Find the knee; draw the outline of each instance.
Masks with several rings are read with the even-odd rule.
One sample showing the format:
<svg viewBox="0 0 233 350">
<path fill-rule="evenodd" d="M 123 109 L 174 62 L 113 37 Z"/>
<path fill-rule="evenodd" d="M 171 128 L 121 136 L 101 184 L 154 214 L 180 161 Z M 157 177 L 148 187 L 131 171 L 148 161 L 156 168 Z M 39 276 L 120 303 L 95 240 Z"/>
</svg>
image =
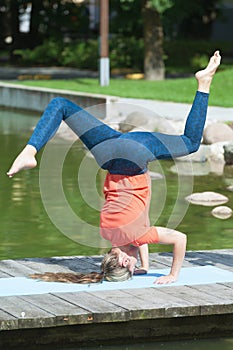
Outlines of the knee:
<svg viewBox="0 0 233 350">
<path fill-rule="evenodd" d="M 58 106 L 62 106 L 66 104 L 68 100 L 62 97 L 58 96 L 54 98 L 50 101 L 50 104 Z"/>
</svg>

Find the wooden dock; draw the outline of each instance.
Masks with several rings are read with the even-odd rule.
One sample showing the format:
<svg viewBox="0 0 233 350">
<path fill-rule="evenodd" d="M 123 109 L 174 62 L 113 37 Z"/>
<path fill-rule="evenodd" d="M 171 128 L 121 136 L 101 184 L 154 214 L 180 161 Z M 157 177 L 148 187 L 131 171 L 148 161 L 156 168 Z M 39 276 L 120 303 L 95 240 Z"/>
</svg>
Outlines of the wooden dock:
<svg viewBox="0 0 233 350">
<path fill-rule="evenodd" d="M 40 294 L 32 295 L 6 296 L 0 297 L 0 348 L 11 349 L 31 349 L 37 346 L 40 350 L 44 345 L 64 347 L 71 345 L 80 345 L 107 344 L 146 341 L 225 336 L 233 336 L 233 282 L 186 286 L 172 286 L 160 288 L 142 288 L 122 290 Z M 7 260 L 0 261 L 0 278 L 26 276 L 32 273 L 49 271 L 51 272 L 98 271 L 101 259 L 98 255 L 90 257 L 63 257 L 59 258 Z M 233 249 L 221 250 L 187 252 L 183 267 L 212 265 L 233 272 Z M 152 253 L 150 257 L 150 267 L 158 269 L 171 267 L 172 254 L 167 253 Z"/>
</svg>

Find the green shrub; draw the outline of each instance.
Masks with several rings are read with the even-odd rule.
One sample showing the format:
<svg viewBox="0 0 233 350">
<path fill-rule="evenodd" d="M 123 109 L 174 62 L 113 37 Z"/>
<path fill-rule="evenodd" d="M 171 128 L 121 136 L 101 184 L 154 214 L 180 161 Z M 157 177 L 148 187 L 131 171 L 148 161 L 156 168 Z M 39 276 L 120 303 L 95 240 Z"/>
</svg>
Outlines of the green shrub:
<svg viewBox="0 0 233 350">
<path fill-rule="evenodd" d="M 59 61 L 59 56 L 61 55 L 62 47 L 62 43 L 57 41 L 51 40 L 45 40 L 42 45 L 37 46 L 36 48 L 32 50 L 28 49 L 20 50 L 16 50 L 15 49 L 14 54 L 19 55 L 21 58 L 22 63 L 32 65 L 57 65 Z"/>
<path fill-rule="evenodd" d="M 109 53 L 111 64 L 111 69 L 120 68 L 129 68 L 141 71 L 143 70 L 144 43 L 143 39 L 139 39 L 134 37 L 127 37 L 117 36 L 110 39 L 109 43 L 110 49 L 110 55 Z"/>
<path fill-rule="evenodd" d="M 81 40 L 74 43 L 65 43 L 48 39 L 41 45 L 32 50 L 15 50 L 14 53 L 20 56 L 19 64 L 36 65 L 46 65 L 51 66 L 55 65 L 71 67 L 82 69 L 97 70 L 99 58 L 99 43 L 97 39 Z M 232 61 L 233 53 L 232 43 L 226 42 L 216 42 L 200 40 L 164 40 L 164 54 L 165 64 L 167 72 L 193 72 L 194 69 L 199 69 L 206 66 L 210 55 L 219 47 L 224 57 L 228 57 Z M 119 35 L 109 38 L 109 53 L 111 69 L 130 69 L 136 71 L 143 71 L 144 51 L 144 40 L 133 37 L 125 37 Z"/>
<path fill-rule="evenodd" d="M 90 40 L 86 41 L 83 41 L 78 43 L 66 45 L 64 47 L 59 58 L 59 64 L 62 66 L 69 66 L 78 68 L 83 69 L 97 70 L 98 66 L 98 60 L 99 56 L 98 49 L 98 44 L 97 40 Z"/>
</svg>

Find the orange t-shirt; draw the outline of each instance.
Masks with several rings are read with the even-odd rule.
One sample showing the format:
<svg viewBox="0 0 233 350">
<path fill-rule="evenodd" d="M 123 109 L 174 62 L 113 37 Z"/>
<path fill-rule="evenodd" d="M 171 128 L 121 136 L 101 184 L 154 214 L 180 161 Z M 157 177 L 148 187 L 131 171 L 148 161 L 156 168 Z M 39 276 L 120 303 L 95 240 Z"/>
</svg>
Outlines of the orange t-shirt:
<svg viewBox="0 0 233 350">
<path fill-rule="evenodd" d="M 158 234 L 155 227 L 150 227 L 149 214 L 149 209 L 151 193 L 151 180 L 148 173 L 131 176 L 108 173 L 105 180 L 104 187 L 105 202 L 100 214 L 100 233 L 102 237 L 110 241 L 113 246 L 121 246 L 131 244 L 138 246 L 147 243 L 158 243 Z"/>
</svg>

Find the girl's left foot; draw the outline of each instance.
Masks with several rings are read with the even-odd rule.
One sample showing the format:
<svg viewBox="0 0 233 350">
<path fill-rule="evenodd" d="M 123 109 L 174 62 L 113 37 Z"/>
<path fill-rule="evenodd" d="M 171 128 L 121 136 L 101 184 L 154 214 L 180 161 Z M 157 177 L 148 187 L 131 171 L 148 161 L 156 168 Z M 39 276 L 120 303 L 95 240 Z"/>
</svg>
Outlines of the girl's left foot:
<svg viewBox="0 0 233 350">
<path fill-rule="evenodd" d="M 204 70 L 201 70 L 196 73 L 195 76 L 198 82 L 198 89 L 199 91 L 209 93 L 209 91 L 212 79 L 221 61 L 221 57 L 219 51 L 215 51 L 214 55 L 211 57 L 207 66 Z"/>
</svg>

